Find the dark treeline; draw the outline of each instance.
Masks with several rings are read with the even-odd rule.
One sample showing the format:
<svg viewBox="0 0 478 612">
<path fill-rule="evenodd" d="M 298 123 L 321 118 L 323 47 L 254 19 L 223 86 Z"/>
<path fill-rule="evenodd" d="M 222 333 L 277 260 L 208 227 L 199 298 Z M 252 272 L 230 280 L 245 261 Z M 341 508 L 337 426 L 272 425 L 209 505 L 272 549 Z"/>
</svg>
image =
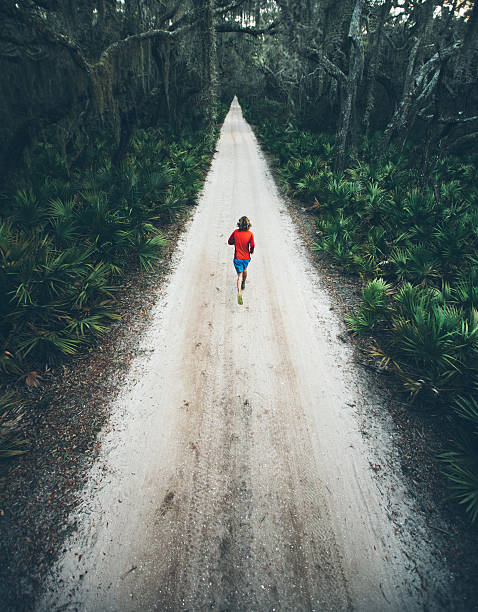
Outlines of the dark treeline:
<svg viewBox="0 0 478 612">
<path fill-rule="evenodd" d="M 212 76 L 208 70 L 209 40 L 205 44 L 201 27 L 208 11 L 213 11 L 207 2 L 165 3 L 138 0 L 123 2 L 111 0 L 76 2 L 52 1 L 3 2 L 0 11 L 3 26 L 0 44 L 0 57 L 3 86 L 0 92 L 0 107 L 2 111 L 1 158 L 4 171 L 15 169 L 20 163 L 25 149 L 39 140 L 51 139 L 59 148 L 67 165 L 79 164 L 90 137 L 100 126 L 113 132 L 116 146 L 111 158 L 117 166 L 123 159 L 134 128 L 170 123 L 180 126 L 204 120 L 210 109 L 208 81 Z"/>
<path fill-rule="evenodd" d="M 270 102 L 269 112 L 293 116 L 297 125 L 302 128 L 336 133 L 335 169 L 343 169 L 347 155 L 356 148 L 361 137 L 373 134 L 380 139 L 380 150 L 383 155 L 390 142 L 402 144 L 411 139 L 421 144 L 420 162 L 426 166 L 434 154 L 475 146 L 478 133 L 478 5 L 470 1 L 409 0 L 346 0 L 339 2 L 325 0 L 297 2 L 279 0 L 275 2 L 248 3 L 249 11 L 244 11 L 244 18 L 252 23 L 259 19 L 273 25 L 272 34 L 259 40 L 223 38 L 219 47 L 223 57 L 221 65 L 225 75 L 224 92 L 232 93 L 231 87 L 238 90 L 244 100 L 251 104 Z"/>
<path fill-rule="evenodd" d="M 3 84 L 0 94 L 2 117 L 0 157 L 4 171 L 16 166 L 26 147 L 53 125 L 64 156 L 73 164 L 79 159 L 90 129 L 100 121 L 110 124 L 118 141 L 113 161 L 120 163 L 134 127 L 169 122 L 181 125 L 215 121 L 218 97 L 229 103 L 234 93 L 251 103 L 268 99 L 277 103 L 276 111 L 291 114 L 300 125 L 316 131 L 337 131 L 335 169 L 341 169 L 361 135 L 380 132 L 382 154 L 390 142 L 404 142 L 412 136 L 420 140 L 424 165 L 436 151 L 457 149 L 474 143 L 478 132 L 478 51 L 478 7 L 469 0 L 345 0 L 341 2 L 326 0 L 254 0 L 226 2 L 207 0 L 168 2 L 149 0 L 62 2 L 54 0 L 12 2 L 5 0 L 0 7 L 3 30 L 0 42 L 0 58 Z"/>
<path fill-rule="evenodd" d="M 475 254 L 478 247 L 476 146 L 478 138 L 478 2 L 465 0 L 137 0 L 2 0 L 0 43 L 0 158 L 2 198 L 0 202 L 0 317 L 0 365 L 6 380 L 0 406 L 5 415 L 0 452 L 13 453 L 18 403 L 8 387 L 38 381 L 42 366 L 74 352 L 92 337 L 105 333 L 108 320 L 115 317 L 114 297 L 126 260 L 147 268 L 159 258 L 164 241 L 160 230 L 186 205 L 193 203 L 217 137 L 217 124 L 235 93 L 275 157 L 284 188 L 313 207 L 320 235 L 317 246 L 350 271 L 372 281 L 361 311 L 349 322 L 354 332 L 378 337 L 375 354 L 401 377 L 412 396 L 449 406 L 447 416 L 473 424 L 466 439 L 447 454 L 448 471 L 458 497 L 476 518 L 478 511 L 478 406 L 470 390 L 478 381 L 478 266 Z"/>
</svg>

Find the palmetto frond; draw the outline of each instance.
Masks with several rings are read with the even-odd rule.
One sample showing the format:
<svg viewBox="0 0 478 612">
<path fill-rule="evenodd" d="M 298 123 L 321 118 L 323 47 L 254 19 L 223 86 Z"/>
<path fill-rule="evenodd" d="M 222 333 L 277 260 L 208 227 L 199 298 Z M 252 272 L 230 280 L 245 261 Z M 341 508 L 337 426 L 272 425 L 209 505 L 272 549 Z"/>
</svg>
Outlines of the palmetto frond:
<svg viewBox="0 0 478 612">
<path fill-rule="evenodd" d="M 353 333 L 358 334 L 370 333 L 377 324 L 383 322 L 388 315 L 388 306 L 387 301 L 392 292 L 392 286 L 381 278 L 376 278 L 368 283 L 362 291 L 362 303 L 358 311 L 354 314 L 346 317 L 346 322 L 349 328 Z"/>
<path fill-rule="evenodd" d="M 12 208 L 10 218 L 15 225 L 20 229 L 34 228 L 38 228 L 44 223 L 46 216 L 46 210 L 42 206 L 36 195 L 31 188 L 26 189 L 21 189 L 15 194 Z"/>
<path fill-rule="evenodd" d="M 370 334 L 377 323 L 379 319 L 376 313 L 370 310 L 360 310 L 356 313 L 346 315 L 345 320 L 347 326 L 352 333 L 358 336 Z"/>
<path fill-rule="evenodd" d="M 450 481 L 450 487 L 454 497 L 460 504 L 464 505 L 473 522 L 478 518 L 478 453 L 476 449 L 477 440 L 477 436 L 463 432 L 461 439 L 456 445 L 456 450 L 443 453 L 440 456 L 444 464 L 444 472 Z"/>
<path fill-rule="evenodd" d="M 474 395 L 470 396 L 462 396 L 458 397 L 455 403 L 456 405 L 456 413 L 471 426 L 473 434 L 478 437 L 478 401 L 477 397 L 478 391 L 478 386 L 475 386 Z M 477 452 L 478 454 L 478 447 Z"/>
<path fill-rule="evenodd" d="M 25 358 L 33 351 L 44 359 L 48 359 L 51 354 L 57 352 L 69 355 L 75 354 L 77 352 L 80 342 L 77 338 L 71 336 L 67 331 L 61 332 L 45 329 L 37 329 L 19 342 L 18 348 L 22 353 Z"/>
<path fill-rule="evenodd" d="M 49 205 L 47 210 L 50 217 L 59 220 L 70 220 L 74 217 L 75 203 L 74 199 L 67 200 L 63 200 L 59 198 L 54 198 L 56 199 L 50 200 Z"/>
<path fill-rule="evenodd" d="M 362 291 L 362 296 L 363 308 L 372 311 L 382 310 L 387 307 L 387 298 L 392 294 L 393 290 L 392 285 L 386 282 L 381 278 L 375 278 L 374 280 L 370 281 Z"/>
<path fill-rule="evenodd" d="M 167 240 L 160 234 L 158 234 L 148 239 L 140 239 L 135 241 L 135 246 L 141 267 L 145 269 L 151 268 L 158 259 L 160 259 L 164 248 L 167 244 Z"/>
<path fill-rule="evenodd" d="M 166 165 L 156 167 L 153 171 L 147 170 L 142 176 L 143 185 L 142 186 L 144 195 L 146 201 L 156 201 L 160 200 L 164 197 L 174 178 L 172 169 Z"/>
<path fill-rule="evenodd" d="M 395 335 L 394 342 L 396 348 L 418 367 L 428 370 L 435 369 L 437 374 L 443 381 L 458 372 L 460 367 L 459 350 L 459 331 L 461 324 L 461 317 L 458 311 L 450 307 L 446 308 L 438 306 L 425 307 L 426 302 L 422 301 L 415 304 L 408 313 L 396 318 L 394 322 Z"/>
<path fill-rule="evenodd" d="M 79 318 L 72 318 L 67 325 L 67 330 L 75 334 L 78 338 L 82 338 L 89 334 L 97 336 L 102 335 L 107 332 L 109 326 L 108 323 L 108 319 L 101 315 L 97 314 L 90 314 Z M 119 318 L 111 315 L 109 318 Z"/>
<path fill-rule="evenodd" d="M 423 192 L 417 189 L 412 189 L 408 194 L 403 203 L 403 210 L 405 214 L 417 224 L 424 224 L 426 225 L 433 221 L 433 215 L 436 210 L 436 202 L 432 193 Z"/>
<path fill-rule="evenodd" d="M 114 292 L 118 289 L 114 285 L 110 284 L 109 280 L 111 271 L 109 265 L 103 262 L 94 265 L 88 264 L 83 273 L 76 281 L 72 293 L 72 303 L 79 308 L 83 308 L 88 307 L 107 298 L 112 298 Z"/>
<path fill-rule="evenodd" d="M 27 449 L 27 442 L 21 429 L 21 422 L 23 418 L 23 408 L 20 398 L 13 392 L 6 392 L 0 395 L 0 459 L 4 459 L 25 453 Z"/>
<path fill-rule="evenodd" d="M 316 198 L 321 199 L 321 194 L 324 187 L 324 177 L 322 173 L 307 173 L 303 178 L 296 183 L 296 194 L 303 200 L 312 202 Z"/>
<path fill-rule="evenodd" d="M 458 180 L 454 180 L 449 182 L 441 184 L 440 191 L 440 196 L 445 200 L 454 202 L 459 201 L 462 197 L 463 191 L 463 187 Z"/>
</svg>

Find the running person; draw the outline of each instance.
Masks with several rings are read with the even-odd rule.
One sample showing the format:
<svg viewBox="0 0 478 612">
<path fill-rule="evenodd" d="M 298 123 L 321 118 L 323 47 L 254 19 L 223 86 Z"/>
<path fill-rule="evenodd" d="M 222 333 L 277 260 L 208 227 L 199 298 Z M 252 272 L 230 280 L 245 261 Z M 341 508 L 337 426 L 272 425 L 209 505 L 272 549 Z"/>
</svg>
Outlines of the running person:
<svg viewBox="0 0 478 612">
<path fill-rule="evenodd" d="M 235 245 L 235 250 L 233 262 L 237 273 L 237 294 L 238 304 L 243 305 L 242 294 L 242 290 L 244 290 L 247 277 L 247 267 L 255 248 L 254 237 L 250 230 L 251 224 L 247 216 L 242 216 L 237 223 L 238 228 L 229 236 L 228 245 Z"/>
</svg>

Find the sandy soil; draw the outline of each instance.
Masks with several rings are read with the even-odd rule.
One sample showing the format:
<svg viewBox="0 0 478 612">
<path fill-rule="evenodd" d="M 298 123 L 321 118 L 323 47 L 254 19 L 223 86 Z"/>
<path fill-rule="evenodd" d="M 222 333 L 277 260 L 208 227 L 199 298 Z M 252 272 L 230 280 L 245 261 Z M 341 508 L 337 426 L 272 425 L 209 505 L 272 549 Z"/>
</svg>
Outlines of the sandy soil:
<svg viewBox="0 0 478 612">
<path fill-rule="evenodd" d="M 350 347 L 340 340 L 344 330 L 307 255 L 251 131 L 235 100 L 227 117 L 200 204 L 177 249 L 174 270 L 157 303 L 152 325 L 142 340 L 141 354 L 131 367 L 129 380 L 115 406 L 112 422 L 101 434 L 102 452 L 91 472 L 78 509 L 71 519 L 74 530 L 47 582 L 38 610 L 365 610 L 443 610 L 453 608 L 448 595 L 453 578 L 396 470 L 390 469 L 378 479 L 376 471 L 396 460 L 386 427 L 378 426 L 365 438 L 359 429 L 357 411 L 363 404 L 379 404 L 380 398 L 361 384 Z M 257 245 L 242 306 L 237 305 L 229 234 L 242 214 L 250 216 Z"/>
</svg>

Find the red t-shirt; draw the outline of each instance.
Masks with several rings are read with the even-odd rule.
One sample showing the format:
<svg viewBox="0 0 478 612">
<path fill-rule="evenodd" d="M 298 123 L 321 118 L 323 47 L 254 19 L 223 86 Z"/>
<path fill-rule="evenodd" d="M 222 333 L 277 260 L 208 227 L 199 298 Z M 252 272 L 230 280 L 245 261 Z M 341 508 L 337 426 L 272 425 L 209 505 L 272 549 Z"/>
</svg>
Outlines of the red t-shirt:
<svg viewBox="0 0 478 612">
<path fill-rule="evenodd" d="M 253 253 L 255 246 L 253 234 L 249 230 L 243 231 L 236 229 L 229 238 L 228 243 L 230 245 L 235 245 L 235 250 L 234 259 L 250 259 L 250 255 Z"/>
</svg>

